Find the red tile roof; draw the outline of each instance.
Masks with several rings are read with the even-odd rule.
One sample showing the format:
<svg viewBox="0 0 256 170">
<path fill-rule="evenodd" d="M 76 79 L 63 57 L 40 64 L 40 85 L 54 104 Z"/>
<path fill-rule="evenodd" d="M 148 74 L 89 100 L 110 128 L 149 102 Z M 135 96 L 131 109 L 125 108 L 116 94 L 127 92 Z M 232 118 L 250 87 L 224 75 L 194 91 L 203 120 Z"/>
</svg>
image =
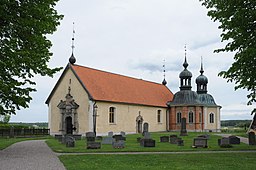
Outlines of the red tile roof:
<svg viewBox="0 0 256 170">
<path fill-rule="evenodd" d="M 77 65 L 71 65 L 72 69 L 89 94 L 94 100 L 103 101 L 134 104 L 154 106 L 167 107 L 166 102 L 173 100 L 173 93 L 164 85 L 139 79 L 129 77 L 117 74 L 107 72 L 86 67 Z"/>
</svg>

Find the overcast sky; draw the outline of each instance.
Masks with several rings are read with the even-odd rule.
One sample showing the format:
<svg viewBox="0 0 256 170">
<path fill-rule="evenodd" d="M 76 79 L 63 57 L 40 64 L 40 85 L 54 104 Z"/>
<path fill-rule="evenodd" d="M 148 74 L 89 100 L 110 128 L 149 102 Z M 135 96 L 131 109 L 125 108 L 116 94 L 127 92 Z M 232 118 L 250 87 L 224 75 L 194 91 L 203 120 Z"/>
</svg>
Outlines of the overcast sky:
<svg viewBox="0 0 256 170">
<path fill-rule="evenodd" d="M 50 67 L 65 67 L 71 54 L 71 40 L 72 36 L 73 22 L 75 23 L 75 45 L 74 54 L 77 60 L 76 64 L 142 79 L 161 83 L 163 79 L 163 60 L 165 60 L 167 85 L 173 93 L 179 91 L 179 73 L 183 70 L 184 54 L 184 45 L 187 44 L 187 60 L 189 64 L 188 68 L 192 73 L 193 90 L 196 91 L 195 80 L 199 74 L 200 66 L 200 58 L 203 57 L 203 61 L 205 74 L 208 78 L 208 91 L 215 99 L 216 103 L 222 106 L 221 113 L 221 120 L 234 119 L 252 119 L 250 112 L 253 108 L 246 106 L 247 99 L 246 96 L 247 92 L 242 90 L 234 91 L 234 84 L 227 83 L 225 79 L 217 76 L 220 71 L 228 69 L 233 61 L 231 53 L 213 53 L 214 49 L 224 47 L 225 43 L 221 43 L 220 35 L 222 31 L 218 29 L 219 23 L 214 23 L 207 15 L 207 10 L 200 4 L 199 0 L 71 0 L 61 0 L 56 7 L 59 13 L 65 16 L 57 30 L 53 35 L 48 36 L 53 44 L 51 49 L 53 56 L 49 64 Z M 53 78 L 43 77 L 35 77 L 37 92 L 32 94 L 33 100 L 30 104 L 30 108 L 18 111 L 16 116 L 11 116 L 11 121 L 16 122 L 44 122 L 48 121 L 48 108 L 45 102 L 50 93 L 62 72 L 55 74 Z"/>
</svg>

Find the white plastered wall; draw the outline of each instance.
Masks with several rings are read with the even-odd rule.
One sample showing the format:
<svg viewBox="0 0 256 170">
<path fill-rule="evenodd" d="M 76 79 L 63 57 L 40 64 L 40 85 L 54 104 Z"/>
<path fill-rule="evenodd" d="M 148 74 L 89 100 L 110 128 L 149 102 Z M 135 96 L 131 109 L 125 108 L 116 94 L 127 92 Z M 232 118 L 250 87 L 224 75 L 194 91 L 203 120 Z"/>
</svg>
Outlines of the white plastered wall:
<svg viewBox="0 0 256 170">
<path fill-rule="evenodd" d="M 88 113 L 90 108 L 89 105 L 89 98 L 87 93 L 84 89 L 83 87 L 75 76 L 71 69 L 68 69 L 59 84 L 52 96 L 49 102 L 49 111 L 48 116 L 50 132 L 51 135 L 57 134 L 61 134 L 60 133 L 59 131 L 60 127 L 61 116 L 59 108 L 56 106 L 59 104 L 60 100 L 65 100 L 65 97 L 68 92 L 68 88 L 70 85 L 71 89 L 71 94 L 76 103 L 80 106 L 77 110 L 79 127 L 78 132 L 80 134 L 85 134 L 85 132 L 89 131 L 88 127 L 89 127 Z M 71 83 L 70 81 L 71 78 Z"/>
</svg>

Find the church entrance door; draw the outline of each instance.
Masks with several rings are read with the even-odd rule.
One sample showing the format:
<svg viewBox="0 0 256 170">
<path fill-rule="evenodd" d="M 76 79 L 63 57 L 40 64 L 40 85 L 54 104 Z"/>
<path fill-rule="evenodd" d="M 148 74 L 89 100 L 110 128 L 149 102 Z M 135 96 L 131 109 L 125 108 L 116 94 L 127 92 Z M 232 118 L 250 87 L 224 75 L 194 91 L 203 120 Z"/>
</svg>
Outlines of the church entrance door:
<svg viewBox="0 0 256 170">
<path fill-rule="evenodd" d="M 72 117 L 68 116 L 70 117 L 67 117 L 65 121 L 66 125 L 66 134 L 72 134 L 73 133 L 73 129 L 72 125 L 73 127 L 72 122 Z"/>
</svg>

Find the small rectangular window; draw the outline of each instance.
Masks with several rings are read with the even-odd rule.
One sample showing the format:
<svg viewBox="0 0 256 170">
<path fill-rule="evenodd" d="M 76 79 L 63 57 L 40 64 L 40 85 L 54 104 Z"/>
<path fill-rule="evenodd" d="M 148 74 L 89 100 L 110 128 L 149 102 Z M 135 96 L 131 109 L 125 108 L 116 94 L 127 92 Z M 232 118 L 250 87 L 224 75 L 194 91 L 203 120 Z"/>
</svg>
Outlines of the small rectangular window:
<svg viewBox="0 0 256 170">
<path fill-rule="evenodd" d="M 157 115 L 157 122 L 160 123 L 161 123 L 161 110 L 158 110 Z"/>
</svg>

